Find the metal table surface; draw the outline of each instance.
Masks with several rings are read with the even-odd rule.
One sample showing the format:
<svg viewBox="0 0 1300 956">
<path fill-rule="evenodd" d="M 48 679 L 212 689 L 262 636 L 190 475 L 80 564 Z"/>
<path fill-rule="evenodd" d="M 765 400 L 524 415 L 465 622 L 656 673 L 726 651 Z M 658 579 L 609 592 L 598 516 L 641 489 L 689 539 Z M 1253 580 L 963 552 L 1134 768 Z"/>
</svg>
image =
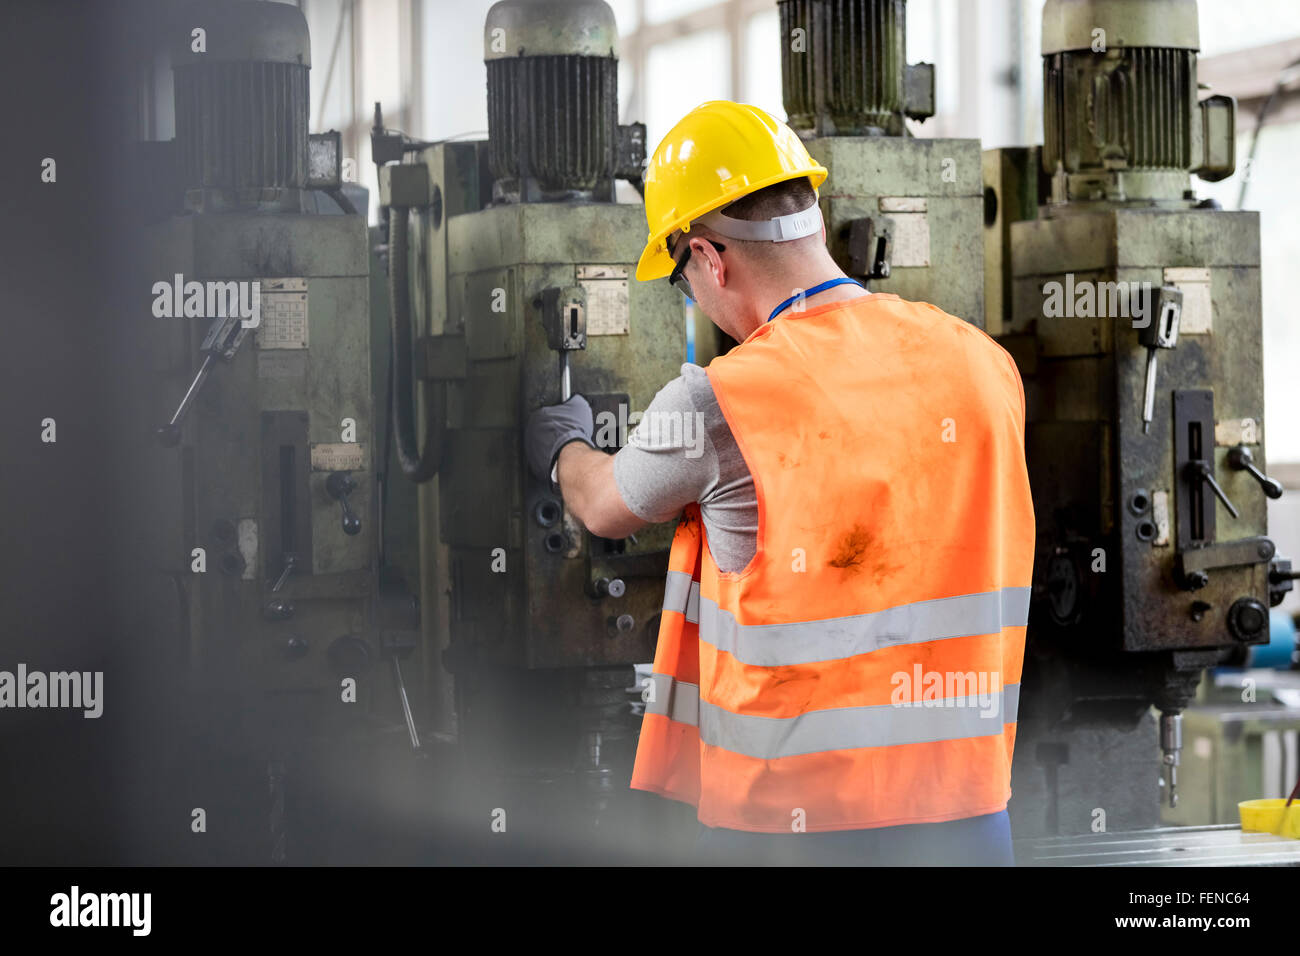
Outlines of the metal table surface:
<svg viewBox="0 0 1300 956">
<path fill-rule="evenodd" d="M 1245 832 L 1236 824 L 1182 827 L 1168 827 L 1145 830 L 1015 841 L 1017 864 L 1023 866 L 1300 866 L 1300 841 L 1271 834 Z"/>
</svg>

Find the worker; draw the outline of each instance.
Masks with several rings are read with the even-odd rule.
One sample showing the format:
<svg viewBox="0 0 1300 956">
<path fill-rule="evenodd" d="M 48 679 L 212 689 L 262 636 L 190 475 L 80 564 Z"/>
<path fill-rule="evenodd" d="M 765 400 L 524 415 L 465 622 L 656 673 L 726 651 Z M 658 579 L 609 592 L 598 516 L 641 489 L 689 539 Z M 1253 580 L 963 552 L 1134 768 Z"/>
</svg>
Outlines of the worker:
<svg viewBox="0 0 1300 956">
<path fill-rule="evenodd" d="M 655 397 L 623 447 L 613 456 L 595 447 L 591 408 L 581 395 L 532 413 L 524 438 L 533 473 L 556 481 L 569 510 L 593 535 L 620 540 L 649 523 L 679 519 L 672 545 L 658 640 L 631 786 L 696 806 L 707 859 L 731 862 L 1006 865 L 1013 862 L 1007 808 L 1035 531 L 1024 453 L 1024 392 L 1014 361 L 987 333 L 930 305 L 867 290 L 837 267 L 827 249 L 817 190 L 827 176 L 790 128 L 751 105 L 713 100 L 688 113 L 661 141 L 646 169 L 644 197 L 650 235 L 635 274 L 640 281 L 668 278 L 738 344 L 703 368 L 688 364 Z"/>
</svg>

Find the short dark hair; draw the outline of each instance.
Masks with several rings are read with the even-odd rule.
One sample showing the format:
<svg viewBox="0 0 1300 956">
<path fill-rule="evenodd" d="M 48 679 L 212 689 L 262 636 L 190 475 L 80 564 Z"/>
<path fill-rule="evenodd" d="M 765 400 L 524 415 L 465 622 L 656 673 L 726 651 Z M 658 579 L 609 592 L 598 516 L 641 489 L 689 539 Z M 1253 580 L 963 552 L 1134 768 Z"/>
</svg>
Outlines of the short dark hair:
<svg viewBox="0 0 1300 956">
<path fill-rule="evenodd" d="M 742 197 L 722 209 L 723 214 L 733 218 L 750 221 L 760 221 L 800 212 L 809 208 L 816 199 L 816 192 L 810 180 L 805 176 L 771 185 Z"/>
</svg>

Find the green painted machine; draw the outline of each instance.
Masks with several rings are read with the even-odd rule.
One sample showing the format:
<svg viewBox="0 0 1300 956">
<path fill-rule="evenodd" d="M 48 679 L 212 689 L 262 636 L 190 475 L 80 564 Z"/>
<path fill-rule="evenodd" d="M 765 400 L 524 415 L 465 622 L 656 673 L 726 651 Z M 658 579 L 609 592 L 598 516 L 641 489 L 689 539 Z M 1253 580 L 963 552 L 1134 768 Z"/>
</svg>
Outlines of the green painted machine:
<svg viewBox="0 0 1300 956">
<path fill-rule="evenodd" d="M 147 279 L 155 284 L 149 363 L 158 377 L 153 395 L 176 410 L 157 432 L 162 444 L 149 468 L 154 517 L 148 529 L 174 588 L 177 611 L 166 626 L 184 645 L 196 694 L 217 701 L 234 752 L 282 756 L 304 737 L 356 727 L 386 699 L 367 677 L 384 657 L 376 585 L 377 530 L 372 464 L 375 436 L 369 357 L 369 253 L 365 221 L 342 190 L 338 134 L 307 134 L 310 47 L 305 18 L 291 5 L 233 2 L 196 8 L 174 26 L 175 141 L 168 145 L 185 188 L 183 206 L 149 229 Z"/>
<path fill-rule="evenodd" d="M 1039 536 L 1014 781 L 1013 823 L 1022 837 L 1157 825 L 1160 782 L 1174 803 L 1183 711 L 1204 671 L 1244 646 L 1268 641 L 1268 608 L 1291 585 L 1267 535 L 1266 504 L 1282 487 L 1265 475 L 1258 217 L 1196 200 L 1189 175 L 1215 181 L 1234 171 L 1234 100 L 1220 96 L 1197 98 L 1198 22 L 1195 0 L 1048 0 L 1043 10 L 1044 147 L 995 151 L 986 156 L 989 208 L 991 316 L 1023 373 L 1028 405 L 1027 449 Z M 1163 783 L 1153 773 L 1158 759 L 1166 769 Z"/>
<path fill-rule="evenodd" d="M 934 66 L 906 64 L 906 0 L 779 0 L 784 103 L 791 127 L 799 133 L 813 157 L 828 169 L 829 177 L 820 192 L 829 249 L 845 272 L 868 283 L 870 289 L 932 304 L 981 328 L 985 321 L 982 230 L 984 211 L 979 140 L 915 138 L 905 127 L 905 118 L 924 120 L 934 114 Z"/>
<path fill-rule="evenodd" d="M 658 389 L 677 375 L 686 355 L 683 302 L 667 283 L 637 283 L 633 273 L 647 233 L 642 205 L 615 201 L 615 180 L 639 183 L 645 148 L 643 125 L 618 125 L 616 37 L 613 14 L 601 0 L 502 1 L 491 8 L 484 29 L 489 128 L 487 140 L 417 144 L 377 123 L 373 143 L 389 230 L 388 254 L 393 325 L 393 416 L 396 457 L 404 474 L 420 483 L 419 503 L 421 597 L 425 645 L 439 650 L 446 670 L 439 713 L 470 759 L 489 773 L 580 775 L 599 791 L 626 790 L 629 767 L 610 769 L 614 750 L 629 760 L 637 724 L 631 718 L 632 665 L 653 659 L 672 525 L 655 526 L 620 541 L 592 537 L 568 513 L 559 495 L 529 474 L 522 447 L 523 424 L 531 410 L 580 392 L 594 406 L 598 444 L 614 452 Z"/>
</svg>

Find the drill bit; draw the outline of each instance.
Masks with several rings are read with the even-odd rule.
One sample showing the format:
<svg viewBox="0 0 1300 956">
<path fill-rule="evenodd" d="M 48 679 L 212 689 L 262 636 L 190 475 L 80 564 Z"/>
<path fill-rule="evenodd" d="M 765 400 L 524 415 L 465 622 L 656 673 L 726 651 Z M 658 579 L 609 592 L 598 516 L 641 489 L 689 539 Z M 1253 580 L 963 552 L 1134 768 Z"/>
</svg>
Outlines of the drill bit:
<svg viewBox="0 0 1300 956">
<path fill-rule="evenodd" d="M 1182 713 L 1162 713 L 1160 717 L 1160 740 L 1169 791 L 1169 808 L 1177 808 L 1177 770 L 1179 763 L 1182 744 Z"/>
</svg>

